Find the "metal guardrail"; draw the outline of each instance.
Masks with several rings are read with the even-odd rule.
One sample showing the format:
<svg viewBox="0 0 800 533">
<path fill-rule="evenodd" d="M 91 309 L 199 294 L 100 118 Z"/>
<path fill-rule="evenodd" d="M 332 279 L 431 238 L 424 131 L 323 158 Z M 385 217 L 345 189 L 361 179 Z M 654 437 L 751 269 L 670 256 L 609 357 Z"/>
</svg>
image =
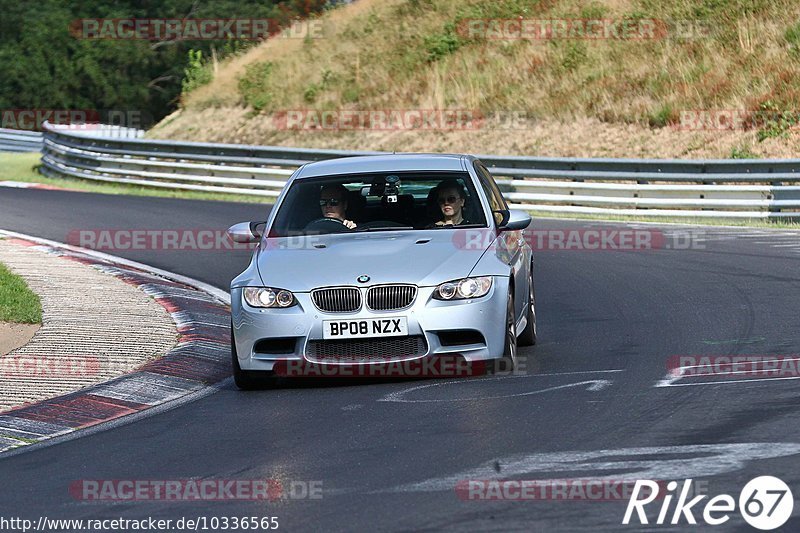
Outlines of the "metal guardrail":
<svg viewBox="0 0 800 533">
<path fill-rule="evenodd" d="M 0 128 L 0 152 L 41 152 L 43 143 L 43 136 L 41 132 L 37 132 L 29 131 Z"/>
<path fill-rule="evenodd" d="M 542 212 L 687 217 L 748 218 L 800 218 L 800 160 L 658 160 L 518 157 L 485 155 L 479 157 L 492 171 L 511 206 Z M 49 176 L 66 177 L 176 189 L 210 191 L 270 197 L 277 196 L 288 178 L 298 166 L 316 160 L 383 153 L 135 139 L 94 138 L 46 125 L 41 172 Z"/>
<path fill-rule="evenodd" d="M 19 130 L 0 128 L 0 152 L 41 152 L 43 147 L 43 133 L 37 131 Z M 83 136 L 99 138 L 144 138 L 144 130 L 113 125 L 95 124 L 79 126 L 51 126 L 49 127 Z"/>
</svg>

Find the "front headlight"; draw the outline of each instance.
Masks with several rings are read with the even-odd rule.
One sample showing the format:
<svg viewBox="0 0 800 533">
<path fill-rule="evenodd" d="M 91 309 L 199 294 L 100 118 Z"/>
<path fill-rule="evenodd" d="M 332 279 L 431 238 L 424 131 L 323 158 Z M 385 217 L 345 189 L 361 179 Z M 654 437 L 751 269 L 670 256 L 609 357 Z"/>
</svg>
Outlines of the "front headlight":
<svg viewBox="0 0 800 533">
<path fill-rule="evenodd" d="M 286 290 L 266 287 L 246 287 L 243 291 L 243 296 L 246 303 L 252 307 L 263 308 L 285 308 L 296 304 L 296 300 L 291 292 Z"/>
<path fill-rule="evenodd" d="M 471 277 L 444 283 L 438 286 L 434 292 L 433 297 L 440 300 L 456 300 L 482 297 L 488 293 L 492 285 L 492 277 Z"/>
</svg>

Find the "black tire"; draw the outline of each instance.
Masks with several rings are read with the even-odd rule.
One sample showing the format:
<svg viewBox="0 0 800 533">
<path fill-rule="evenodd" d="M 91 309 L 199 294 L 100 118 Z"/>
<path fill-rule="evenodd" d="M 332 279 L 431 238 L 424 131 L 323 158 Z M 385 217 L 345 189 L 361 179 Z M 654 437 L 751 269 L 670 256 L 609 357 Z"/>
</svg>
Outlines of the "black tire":
<svg viewBox="0 0 800 533">
<path fill-rule="evenodd" d="M 234 336 L 234 331 L 231 324 L 230 336 L 231 340 L 231 351 L 233 374 L 234 382 L 237 388 L 241 390 L 253 390 L 263 388 L 267 385 L 266 378 L 273 374 L 269 372 L 255 372 L 242 370 L 239 364 L 238 359 Z"/>
<path fill-rule="evenodd" d="M 516 366 L 517 360 L 517 341 L 513 294 L 510 290 L 508 297 L 507 304 L 506 317 L 504 325 L 504 347 L 502 357 L 493 361 L 492 368 L 492 373 L 497 374 L 509 374 L 513 372 Z"/>
<path fill-rule="evenodd" d="M 526 315 L 527 323 L 525 328 L 518 338 L 518 344 L 521 346 L 531 346 L 536 344 L 537 338 L 536 318 L 535 309 L 535 289 L 531 271 L 531 277 L 529 281 L 529 305 Z"/>
</svg>

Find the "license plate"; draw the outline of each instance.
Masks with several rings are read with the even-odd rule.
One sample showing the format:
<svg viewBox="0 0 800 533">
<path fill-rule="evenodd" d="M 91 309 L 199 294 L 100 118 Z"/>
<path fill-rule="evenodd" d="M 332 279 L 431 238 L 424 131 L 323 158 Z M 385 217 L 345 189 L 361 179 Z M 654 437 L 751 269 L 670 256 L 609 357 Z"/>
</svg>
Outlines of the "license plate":
<svg viewBox="0 0 800 533">
<path fill-rule="evenodd" d="M 407 317 L 394 317 L 392 318 L 377 318 L 342 320 L 333 320 L 323 321 L 323 339 L 346 339 L 359 338 L 408 336 Z"/>
</svg>

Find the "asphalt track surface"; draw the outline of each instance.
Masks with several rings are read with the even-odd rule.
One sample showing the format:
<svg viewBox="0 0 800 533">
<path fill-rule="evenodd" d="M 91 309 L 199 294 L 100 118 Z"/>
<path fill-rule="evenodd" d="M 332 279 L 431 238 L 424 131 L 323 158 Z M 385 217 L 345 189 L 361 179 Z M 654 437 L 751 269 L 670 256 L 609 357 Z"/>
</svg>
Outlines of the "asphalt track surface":
<svg viewBox="0 0 800 533">
<path fill-rule="evenodd" d="M 457 481 L 469 479 L 618 478 L 682 479 L 696 476 L 710 494 L 738 494 L 746 482 L 759 475 L 778 475 L 800 496 L 800 380 L 684 380 L 693 386 L 656 386 L 665 376 L 670 356 L 739 354 L 790 355 L 800 352 L 800 319 L 798 315 L 800 236 L 743 230 L 697 229 L 695 245 L 686 250 L 608 251 L 545 250 L 536 252 L 536 275 L 540 343 L 522 351 L 528 373 L 520 377 L 480 378 L 447 383 L 430 380 L 306 385 L 243 393 L 226 384 L 213 395 L 130 424 L 0 460 L 0 516 L 30 518 L 147 518 L 277 516 L 283 531 L 422 530 L 637 530 L 644 526 L 621 526 L 627 501 L 474 501 L 461 499 L 455 489 Z M 101 195 L 57 191 L 0 189 L 0 228 L 64 242 L 72 229 L 223 229 L 236 222 L 263 217 L 269 206 Z M 256 502 L 96 502 L 76 500 L 67 489 L 74 480 L 174 480 L 192 478 L 211 480 L 269 479 L 322 482 L 322 498 Z M 114 254 L 200 279 L 222 288 L 246 265 L 250 252 L 120 251 Z M 624 228 L 614 224 L 535 220 L 534 229 Z M 720 530 L 751 530 L 737 512 Z M 797 504 L 785 530 L 800 530 L 800 508 Z M 646 226 L 650 231 L 670 233 L 675 228 Z M 647 507 L 651 524 L 659 509 Z M 689 528 L 684 520 L 671 530 Z"/>
</svg>

